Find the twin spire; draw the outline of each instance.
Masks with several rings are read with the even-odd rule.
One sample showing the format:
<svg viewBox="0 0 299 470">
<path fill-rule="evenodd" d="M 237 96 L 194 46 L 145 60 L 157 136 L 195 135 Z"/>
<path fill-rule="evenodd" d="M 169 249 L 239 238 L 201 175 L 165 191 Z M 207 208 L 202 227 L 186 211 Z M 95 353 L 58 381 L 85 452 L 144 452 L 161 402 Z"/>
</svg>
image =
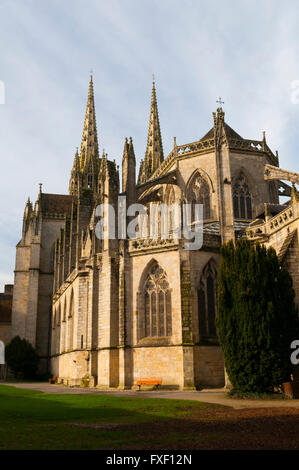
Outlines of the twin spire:
<svg viewBox="0 0 299 470">
<path fill-rule="evenodd" d="M 155 86 L 155 82 L 153 80 L 152 91 L 151 104 L 149 125 L 147 145 L 145 157 L 141 164 L 139 173 L 138 184 L 141 184 L 147 181 L 160 165 L 164 159 L 163 149 L 159 119 L 156 92 Z"/>
<path fill-rule="evenodd" d="M 88 189 L 96 191 L 96 184 L 99 167 L 99 161 L 100 163 L 95 109 L 93 83 L 93 78 L 91 74 L 90 78 L 88 96 L 81 143 L 80 154 L 77 149 L 75 154 L 69 189 L 69 194 L 77 194 L 80 189 Z M 147 181 L 160 165 L 164 159 L 156 94 L 155 83 L 153 80 L 148 136 L 145 157 L 141 164 L 139 173 L 138 184 Z M 135 159 L 132 141 L 130 138 L 130 142 L 126 141 L 124 152 L 130 157 L 129 161 L 135 165 Z"/>
<path fill-rule="evenodd" d="M 99 166 L 99 152 L 97 132 L 95 109 L 93 83 L 93 78 L 91 74 L 89 84 L 89 88 L 85 115 L 80 153 L 80 156 L 77 148 L 74 159 L 73 168 L 71 174 L 69 189 L 69 194 L 77 194 L 81 188 L 96 191 L 97 177 Z"/>
<path fill-rule="evenodd" d="M 92 75 L 90 76 L 89 89 L 86 110 L 83 130 L 81 147 L 80 154 L 80 165 L 82 169 L 89 158 L 99 157 L 98 140 L 97 133 L 96 120 L 94 98 L 93 83 L 93 79 Z"/>
</svg>

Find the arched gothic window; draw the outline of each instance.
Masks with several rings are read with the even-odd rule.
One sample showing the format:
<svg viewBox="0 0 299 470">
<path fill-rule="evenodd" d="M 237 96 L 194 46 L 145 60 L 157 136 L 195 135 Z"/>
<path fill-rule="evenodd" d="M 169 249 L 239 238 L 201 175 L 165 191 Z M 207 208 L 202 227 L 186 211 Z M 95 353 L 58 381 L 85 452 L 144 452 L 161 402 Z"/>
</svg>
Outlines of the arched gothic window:
<svg viewBox="0 0 299 470">
<path fill-rule="evenodd" d="M 66 323 L 66 307 L 67 309 L 66 302 L 66 297 L 64 297 L 64 300 L 62 304 L 61 302 L 61 327 L 60 340 L 60 344 L 59 348 L 60 352 L 64 352 L 65 351 L 66 341 L 67 341 L 66 336 L 67 332 Z"/>
<path fill-rule="evenodd" d="M 61 316 L 60 304 L 58 305 L 57 316 L 57 326 L 60 326 Z"/>
<path fill-rule="evenodd" d="M 66 313 L 67 309 L 66 302 L 66 298 L 65 296 L 64 303 L 63 312 L 62 321 L 65 322 L 66 320 Z"/>
<path fill-rule="evenodd" d="M 200 281 L 198 292 L 198 309 L 199 331 L 199 336 L 216 336 L 216 331 L 215 320 L 216 316 L 217 270 L 216 265 L 212 259 L 205 267 L 203 271 L 201 276 Z"/>
<path fill-rule="evenodd" d="M 171 292 L 167 276 L 164 270 L 155 262 L 152 266 L 143 284 L 142 291 L 139 293 L 140 297 L 139 326 L 141 331 L 140 337 L 163 337 L 172 335 L 171 301 Z"/>
<path fill-rule="evenodd" d="M 55 329 L 56 323 L 56 311 L 55 307 L 52 311 L 52 328 Z"/>
<path fill-rule="evenodd" d="M 75 175 L 71 182 L 71 194 L 75 194 L 77 190 L 78 186 L 78 177 L 79 176 Z"/>
<path fill-rule="evenodd" d="M 74 317 L 74 296 L 73 291 L 72 289 L 70 300 L 69 310 L 68 323 L 68 349 L 71 350 L 73 349 L 73 337 Z"/>
<path fill-rule="evenodd" d="M 51 352 L 55 354 L 56 352 L 57 337 L 59 334 L 59 330 L 60 329 L 56 328 L 57 314 L 57 309 L 55 306 L 52 311 L 52 326 L 51 345 Z"/>
<path fill-rule="evenodd" d="M 210 188 L 208 183 L 204 177 L 201 174 L 197 173 L 192 179 L 189 185 L 189 203 L 191 203 L 191 221 L 194 222 L 196 218 L 196 214 L 195 207 L 196 204 L 203 204 L 203 219 L 211 219 L 210 196 Z"/>
<path fill-rule="evenodd" d="M 169 207 L 168 213 L 168 217 L 169 217 L 168 221 L 168 225 L 169 233 L 171 234 L 173 231 L 175 227 L 175 215 L 173 206 L 175 202 L 175 199 L 174 190 L 172 186 L 169 191 L 168 198 L 168 209 Z"/>
<path fill-rule="evenodd" d="M 70 298 L 69 313 L 69 317 L 73 317 L 74 309 L 74 296 L 73 291 L 72 289 Z"/>
<path fill-rule="evenodd" d="M 252 219 L 252 200 L 248 185 L 245 177 L 243 173 L 240 173 L 233 186 L 233 199 L 234 217 L 238 219 Z"/>
</svg>

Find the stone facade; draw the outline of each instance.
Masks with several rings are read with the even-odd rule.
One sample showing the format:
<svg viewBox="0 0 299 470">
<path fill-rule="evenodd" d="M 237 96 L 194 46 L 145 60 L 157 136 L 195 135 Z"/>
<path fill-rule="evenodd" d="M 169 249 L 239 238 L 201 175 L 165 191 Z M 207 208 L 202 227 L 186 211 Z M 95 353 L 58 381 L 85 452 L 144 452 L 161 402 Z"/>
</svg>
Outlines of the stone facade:
<svg viewBox="0 0 299 470">
<path fill-rule="evenodd" d="M 289 192 L 289 187 L 278 179 L 265 180 L 265 165 L 279 168 L 278 154 L 274 155 L 268 146 L 264 134 L 260 141 L 241 138 L 225 121 L 222 107 L 213 114 L 213 126 L 205 136 L 196 142 L 174 146 L 169 155 L 164 159 L 155 86 L 153 85 L 147 146 L 136 184 L 136 162 L 132 138 L 126 139 L 123 152 L 121 187 L 118 166 L 104 154 L 99 157 L 92 78 L 91 77 L 80 152 L 76 151 L 69 186 L 69 196 L 40 194 L 33 210 L 29 200 L 25 209 L 22 239 L 17 247 L 13 309 L 13 333 L 28 338 L 37 349 L 42 359 L 40 368 L 48 367 L 61 383 L 104 388 L 133 388 L 138 378 L 161 377 L 163 386 L 182 389 L 224 386 L 224 366 L 215 328 L 217 275 L 220 259 L 219 250 L 222 242 L 244 236 L 246 230 L 251 230 L 255 223 L 271 225 L 270 216 L 264 221 L 259 218 L 266 204 L 280 211 L 290 211 L 291 206 L 279 206 L 280 187 Z M 102 204 L 110 204 L 116 212 L 116 233 L 123 228 L 118 198 L 125 196 L 128 207 L 132 203 L 143 204 L 154 217 L 157 234 L 145 222 L 144 216 L 138 215 L 138 234 L 135 239 L 112 237 L 111 226 L 104 227 L 102 239 L 95 235 L 100 218 L 96 208 Z M 187 225 L 192 228 L 197 222 L 194 204 L 203 204 L 203 243 L 201 249 L 187 250 L 185 244 L 189 240 L 175 236 L 174 228 L 182 225 L 178 213 L 169 212 L 170 238 L 163 238 L 161 217 L 158 211 L 165 203 L 169 209 L 174 203 L 184 208 L 187 202 L 192 208 Z M 293 197 L 293 226 L 281 228 L 266 240 L 280 251 L 294 234 L 285 251 L 298 292 L 298 275 L 295 267 L 298 256 L 298 244 L 296 236 L 297 203 Z M 124 226 L 133 222 L 134 214 L 127 213 Z M 105 205 L 104 211 L 109 221 L 112 215 Z"/>
</svg>

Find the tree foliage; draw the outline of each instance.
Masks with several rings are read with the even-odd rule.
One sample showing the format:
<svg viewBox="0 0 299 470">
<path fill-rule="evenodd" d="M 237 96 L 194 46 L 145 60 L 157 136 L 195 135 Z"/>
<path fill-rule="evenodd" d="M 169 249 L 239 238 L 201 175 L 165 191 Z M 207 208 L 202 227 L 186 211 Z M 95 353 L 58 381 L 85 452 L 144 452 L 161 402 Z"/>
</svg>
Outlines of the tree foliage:
<svg viewBox="0 0 299 470">
<path fill-rule="evenodd" d="M 15 336 L 6 347 L 5 352 L 5 356 L 7 364 L 17 378 L 18 377 L 28 379 L 33 379 L 36 375 L 38 364 L 39 359 L 37 354 L 31 343 L 24 339 L 22 339 L 18 336 Z"/>
<path fill-rule="evenodd" d="M 273 392 L 274 388 L 289 380 L 293 367 L 290 360 L 290 344 L 294 339 L 298 339 L 299 328 L 298 315 L 294 300 L 295 295 L 292 286 L 292 280 L 287 270 L 280 265 L 276 252 L 272 247 L 268 249 L 258 244 L 253 245 L 249 240 L 238 240 L 235 247 L 232 241 L 222 246 L 221 252 L 222 258 L 219 272 L 218 285 L 218 311 L 216 321 L 218 336 L 223 353 L 227 373 L 234 389 L 243 392 L 269 393 Z"/>
</svg>

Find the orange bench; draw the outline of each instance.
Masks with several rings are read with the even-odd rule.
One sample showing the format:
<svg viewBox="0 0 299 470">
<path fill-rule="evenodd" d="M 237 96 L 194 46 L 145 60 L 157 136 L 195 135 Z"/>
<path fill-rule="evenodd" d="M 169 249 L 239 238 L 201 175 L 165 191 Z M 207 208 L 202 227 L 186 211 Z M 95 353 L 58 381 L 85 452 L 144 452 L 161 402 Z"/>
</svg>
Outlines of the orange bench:
<svg viewBox="0 0 299 470">
<path fill-rule="evenodd" d="M 55 384 L 57 380 L 57 378 L 58 377 L 54 376 L 53 377 L 49 379 L 49 383 L 51 384 Z"/>
<path fill-rule="evenodd" d="M 162 383 L 162 378 L 159 378 L 153 377 L 151 378 L 144 378 L 138 379 L 136 382 L 136 386 L 137 384 L 139 388 L 139 392 L 141 390 L 141 386 L 144 385 L 154 385 L 154 389 L 158 389 L 159 385 L 163 384 Z"/>
</svg>

